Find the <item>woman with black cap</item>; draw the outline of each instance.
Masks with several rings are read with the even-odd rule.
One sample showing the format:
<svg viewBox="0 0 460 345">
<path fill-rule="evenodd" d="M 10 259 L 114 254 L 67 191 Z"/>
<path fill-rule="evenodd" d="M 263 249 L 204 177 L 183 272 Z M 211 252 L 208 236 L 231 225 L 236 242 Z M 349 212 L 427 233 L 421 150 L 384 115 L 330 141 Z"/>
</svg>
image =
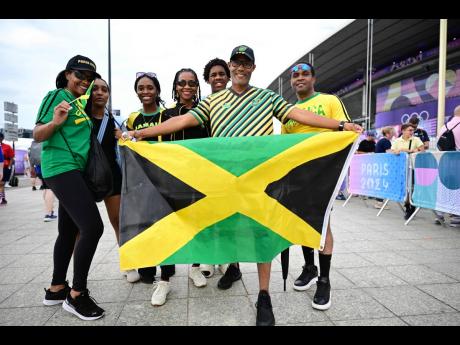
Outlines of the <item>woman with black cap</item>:
<svg viewBox="0 0 460 345">
<path fill-rule="evenodd" d="M 54 266 L 52 281 L 43 301 L 44 305 L 54 305 L 62 303 L 64 309 L 84 320 L 95 320 L 104 316 L 104 312 L 89 295 L 87 287 L 87 276 L 99 240 L 103 232 L 103 223 L 93 196 L 86 184 L 82 173 L 85 167 L 90 146 L 91 121 L 85 112 L 83 104 L 77 99 L 86 93 L 91 83 L 96 77 L 100 78 L 93 61 L 85 56 L 77 55 L 68 61 L 66 68 L 58 74 L 56 81 L 56 89 L 49 92 L 43 100 L 39 109 L 33 135 L 36 141 L 43 142 L 42 153 L 42 176 L 59 200 L 58 223 L 58 236 L 55 243 L 53 256 Z M 72 253 L 74 254 L 74 271 L 72 288 L 69 287 L 66 276 Z"/>
</svg>

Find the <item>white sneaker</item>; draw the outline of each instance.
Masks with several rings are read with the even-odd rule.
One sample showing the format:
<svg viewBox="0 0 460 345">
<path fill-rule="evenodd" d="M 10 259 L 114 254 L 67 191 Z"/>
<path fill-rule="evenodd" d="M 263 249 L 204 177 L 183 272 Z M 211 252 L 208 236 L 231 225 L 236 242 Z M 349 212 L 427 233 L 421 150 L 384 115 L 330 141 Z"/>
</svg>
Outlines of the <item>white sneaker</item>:
<svg viewBox="0 0 460 345">
<path fill-rule="evenodd" d="M 151 299 L 151 304 L 154 306 L 159 306 L 165 304 L 167 295 L 170 291 L 170 282 L 163 281 L 155 282 L 157 281 L 153 282 L 153 293 Z"/>
<path fill-rule="evenodd" d="M 215 271 L 214 265 L 203 264 L 200 266 L 200 270 L 205 277 L 208 278 L 212 277 Z"/>
<path fill-rule="evenodd" d="M 203 274 L 201 273 L 200 268 L 201 267 L 193 267 L 193 265 L 190 269 L 189 278 L 192 279 L 193 282 L 196 287 L 203 287 L 207 285 L 207 281 Z"/>
<path fill-rule="evenodd" d="M 132 269 L 134 270 L 129 270 L 125 272 L 126 277 L 128 282 L 132 283 L 136 282 L 140 280 L 140 276 L 137 270 Z"/>
<path fill-rule="evenodd" d="M 219 264 L 218 267 L 221 273 L 224 274 L 225 274 L 226 271 L 229 265 L 230 264 Z"/>
</svg>

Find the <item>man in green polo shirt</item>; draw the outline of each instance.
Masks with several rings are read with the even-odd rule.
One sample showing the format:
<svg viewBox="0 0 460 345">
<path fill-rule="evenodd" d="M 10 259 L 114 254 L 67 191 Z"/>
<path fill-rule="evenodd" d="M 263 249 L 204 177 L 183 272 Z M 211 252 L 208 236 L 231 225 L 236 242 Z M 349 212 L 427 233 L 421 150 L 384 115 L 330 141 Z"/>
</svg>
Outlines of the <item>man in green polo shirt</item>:
<svg viewBox="0 0 460 345">
<path fill-rule="evenodd" d="M 339 130 L 351 130 L 359 132 L 363 129 L 359 126 L 351 123 L 321 117 L 309 111 L 299 109 L 288 103 L 280 96 L 271 90 L 259 88 L 249 85 L 250 78 L 256 67 L 253 49 L 242 44 L 233 49 L 228 66 L 230 70 L 232 84 L 231 88 L 211 94 L 194 108 L 185 114 L 168 120 L 157 126 L 145 129 L 123 133 L 122 138 L 126 140 L 131 137 L 141 140 L 144 138 L 161 135 L 166 135 L 193 126 L 202 125 L 206 122 L 210 123 L 211 136 L 218 137 L 260 136 L 273 134 L 273 116 L 285 124 L 289 119 L 293 119 L 302 124 Z M 270 298 L 268 293 L 271 267 L 271 262 L 267 263 L 258 263 L 259 285 L 260 291 L 258 296 L 257 307 L 256 325 L 274 325 L 275 321 Z M 241 273 L 236 265 L 230 265 L 222 279 L 224 288 L 231 286 L 233 282 L 241 278 Z"/>
</svg>

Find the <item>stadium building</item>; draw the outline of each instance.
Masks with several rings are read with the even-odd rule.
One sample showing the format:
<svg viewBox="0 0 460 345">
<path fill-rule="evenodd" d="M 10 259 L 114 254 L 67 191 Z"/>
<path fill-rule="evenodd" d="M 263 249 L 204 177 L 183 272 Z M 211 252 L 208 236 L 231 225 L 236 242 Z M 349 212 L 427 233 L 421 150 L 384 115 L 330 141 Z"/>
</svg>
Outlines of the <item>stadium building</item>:
<svg viewBox="0 0 460 345">
<path fill-rule="evenodd" d="M 366 128 L 379 129 L 387 125 L 394 126 L 399 133 L 399 127 L 415 114 L 420 118 L 420 126 L 426 130 L 430 136 L 436 136 L 437 117 L 439 45 L 440 19 L 359 19 L 354 21 L 297 60 L 296 62 L 309 62 L 315 67 L 317 79 L 315 89 L 320 92 L 333 93 L 341 98 L 353 120 Z M 446 100 L 445 120 L 449 119 L 453 114 L 453 109 L 460 104 L 460 19 L 449 19 L 447 23 Z M 285 71 L 267 87 L 282 95 L 285 99 L 294 104 L 297 98 L 290 85 L 290 65 Z M 373 78 L 366 78 L 369 71 Z"/>
</svg>

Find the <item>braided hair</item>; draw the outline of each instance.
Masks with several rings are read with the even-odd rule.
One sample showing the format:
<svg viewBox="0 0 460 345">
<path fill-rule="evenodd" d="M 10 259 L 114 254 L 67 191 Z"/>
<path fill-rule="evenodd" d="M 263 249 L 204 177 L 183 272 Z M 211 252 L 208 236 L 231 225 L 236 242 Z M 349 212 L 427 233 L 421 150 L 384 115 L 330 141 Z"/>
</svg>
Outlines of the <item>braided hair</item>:
<svg viewBox="0 0 460 345">
<path fill-rule="evenodd" d="M 162 100 L 160 96 L 161 90 L 160 84 L 157 78 L 156 77 L 152 77 L 146 74 L 136 78 L 135 82 L 134 87 L 135 92 L 137 93 L 137 86 L 139 82 L 139 80 L 143 78 L 147 78 L 151 80 L 157 90 L 157 95 L 155 101 L 156 105 L 158 106 L 161 104 L 165 108 L 166 108 L 166 104 L 164 100 Z"/>
<path fill-rule="evenodd" d="M 224 60 L 217 58 L 215 58 L 211 60 L 205 65 L 203 76 L 205 81 L 209 83 L 210 72 L 212 67 L 217 66 L 222 66 L 228 78 L 230 79 L 230 72 L 229 68 L 227 64 Z"/>
<path fill-rule="evenodd" d="M 198 91 L 197 89 L 198 97 L 197 97 L 196 93 L 193 97 L 193 105 L 194 107 L 200 102 L 201 98 L 201 90 L 196 72 L 192 69 L 188 68 L 183 68 L 176 72 L 173 83 L 172 90 L 172 98 L 178 103 L 180 102 L 180 98 L 178 93 L 176 89 L 177 84 L 180 74 L 184 72 L 189 72 L 193 74 L 195 79 L 198 84 Z"/>
</svg>

